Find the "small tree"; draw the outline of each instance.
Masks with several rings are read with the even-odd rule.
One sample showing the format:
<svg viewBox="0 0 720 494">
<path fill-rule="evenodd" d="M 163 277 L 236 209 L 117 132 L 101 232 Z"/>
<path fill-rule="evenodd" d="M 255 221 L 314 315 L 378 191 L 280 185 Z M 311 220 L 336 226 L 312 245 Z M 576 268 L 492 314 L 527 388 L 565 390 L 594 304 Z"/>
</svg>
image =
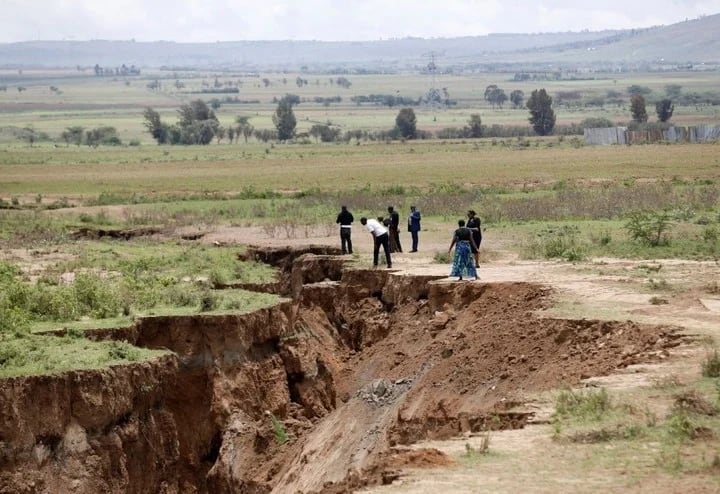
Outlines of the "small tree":
<svg viewBox="0 0 720 494">
<path fill-rule="evenodd" d="M 81 145 L 85 129 L 81 126 L 74 126 L 66 128 L 62 133 L 61 137 L 66 144 L 68 145 L 72 143 L 77 146 Z"/>
<path fill-rule="evenodd" d="M 416 122 L 416 117 L 413 108 L 402 108 L 396 117 L 396 128 L 399 134 L 404 138 L 410 139 L 415 138 L 417 133 Z"/>
<path fill-rule="evenodd" d="M 249 117 L 245 116 L 237 116 L 236 119 L 237 126 L 236 131 L 236 139 L 239 140 L 241 134 L 244 138 L 246 144 L 248 142 L 248 138 L 252 135 L 254 131 L 254 127 L 249 122 Z"/>
<path fill-rule="evenodd" d="M 639 123 L 643 123 L 647 122 L 648 118 L 645 99 L 641 94 L 634 94 L 631 98 L 631 104 L 630 109 L 633 121 Z"/>
<path fill-rule="evenodd" d="M 482 125 L 481 116 L 478 114 L 471 114 L 468 123 L 468 137 L 475 138 L 482 137 Z"/>
<path fill-rule="evenodd" d="M 514 107 L 515 108 L 520 108 L 523 106 L 524 100 L 524 92 L 521 90 L 513 90 L 510 94 L 510 100 Z"/>
<path fill-rule="evenodd" d="M 285 141 L 293 138 L 295 134 L 295 130 L 297 123 L 292 107 L 291 99 L 284 98 L 279 101 L 278 106 L 272 118 L 274 124 L 277 130 L 278 140 Z"/>
<path fill-rule="evenodd" d="M 656 111 L 658 118 L 659 122 L 666 122 L 672 117 L 674 110 L 674 106 L 670 99 L 662 99 L 656 103 Z"/>
<path fill-rule="evenodd" d="M 529 121 L 533 127 L 534 131 L 539 135 L 543 136 L 551 134 L 555 125 L 556 118 L 552 106 L 552 97 L 548 95 L 544 88 L 539 90 L 533 90 L 530 97 L 527 102 L 526 106 L 530 112 Z"/>
<path fill-rule="evenodd" d="M 143 112 L 144 122 L 144 126 L 151 135 L 157 142 L 159 144 L 165 144 L 168 140 L 168 136 L 167 127 L 161 120 L 159 113 L 148 106 Z"/>
</svg>

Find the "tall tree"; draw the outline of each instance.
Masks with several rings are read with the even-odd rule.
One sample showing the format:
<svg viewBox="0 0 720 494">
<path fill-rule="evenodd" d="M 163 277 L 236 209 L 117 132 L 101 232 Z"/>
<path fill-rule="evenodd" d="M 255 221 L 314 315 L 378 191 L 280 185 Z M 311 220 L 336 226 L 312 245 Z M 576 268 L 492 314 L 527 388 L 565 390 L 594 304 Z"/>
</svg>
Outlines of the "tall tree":
<svg viewBox="0 0 720 494">
<path fill-rule="evenodd" d="M 662 99 L 656 103 L 656 111 L 658 118 L 659 122 L 666 122 L 672 117 L 674 110 L 674 106 L 670 99 Z"/>
<path fill-rule="evenodd" d="M 156 111 L 149 107 L 148 107 L 143 111 L 144 122 L 144 126 L 151 135 L 157 142 L 159 144 L 165 144 L 168 139 L 167 127 L 161 120 L 160 114 Z"/>
<path fill-rule="evenodd" d="M 529 121 L 533 127 L 534 131 L 539 135 L 549 135 L 552 133 L 556 119 L 552 106 L 552 97 L 548 95 L 544 88 L 539 90 L 533 90 L 530 97 L 527 102 L 526 106 L 530 112 Z"/>
<path fill-rule="evenodd" d="M 477 138 L 482 137 L 482 125 L 481 116 L 478 114 L 471 114 L 468 123 L 468 136 L 472 138 Z"/>
<path fill-rule="evenodd" d="M 417 121 L 413 108 L 402 108 L 396 117 L 396 128 L 401 136 L 404 138 L 411 139 L 416 137 L 417 131 L 416 125 Z"/>
<path fill-rule="evenodd" d="M 279 102 L 276 110 L 272 117 L 273 122 L 277 130 L 278 140 L 285 141 L 293 138 L 295 134 L 295 130 L 297 122 L 292 107 L 293 105 L 289 99 L 283 98 Z"/>
<path fill-rule="evenodd" d="M 648 118 L 645 99 L 641 94 L 634 94 L 631 98 L 630 104 L 631 102 L 630 108 L 631 114 L 633 121 L 639 123 L 643 123 L 647 122 Z"/>
<path fill-rule="evenodd" d="M 237 126 L 236 131 L 236 139 L 239 140 L 241 134 L 244 138 L 246 144 L 248 142 L 248 138 L 252 135 L 254 131 L 254 127 L 249 122 L 249 117 L 245 116 L 237 116 L 236 119 Z"/>
<path fill-rule="evenodd" d="M 510 94 L 510 100 L 514 107 L 515 108 L 520 108 L 523 106 L 524 100 L 524 92 L 521 90 L 513 90 Z"/>
<path fill-rule="evenodd" d="M 491 103 L 494 109 L 496 105 L 501 108 L 504 103 L 508 98 L 504 91 L 496 85 L 489 85 L 486 89 L 484 94 L 484 98 Z"/>
</svg>

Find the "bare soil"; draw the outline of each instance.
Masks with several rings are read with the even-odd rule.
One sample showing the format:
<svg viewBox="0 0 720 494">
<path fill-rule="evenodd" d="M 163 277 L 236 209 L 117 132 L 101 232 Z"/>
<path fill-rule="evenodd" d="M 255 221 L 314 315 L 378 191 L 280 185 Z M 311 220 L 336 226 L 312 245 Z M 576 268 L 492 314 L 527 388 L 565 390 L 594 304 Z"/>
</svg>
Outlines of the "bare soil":
<svg viewBox="0 0 720 494">
<path fill-rule="evenodd" d="M 124 339 L 141 346 L 171 349 L 175 355 L 167 361 L 126 366 L 132 379 L 116 379 L 117 369 L 0 380 L 0 492 L 147 492 L 334 493 L 376 487 L 377 492 L 432 492 L 523 491 L 531 484 L 534 492 L 592 492 L 607 487 L 638 492 L 676 492 L 681 484 L 655 475 L 648 484 L 607 481 L 608 471 L 594 470 L 584 477 L 577 450 L 553 444 L 546 426 L 547 405 L 537 398 L 548 390 L 585 383 L 624 387 L 645 385 L 671 365 L 673 375 L 686 376 L 699 357 L 692 336 L 711 334 L 720 318 L 712 302 L 718 298 L 701 287 L 720 271 L 713 263 L 662 262 L 663 275 L 677 291 L 663 294 L 669 303 L 655 306 L 637 261 L 603 260 L 577 266 L 561 263 L 523 262 L 510 258 L 480 266 L 480 282 L 457 282 L 446 279 L 448 267 L 430 262 L 434 251 L 446 248 L 441 231 L 420 240 L 424 254 L 397 254 L 394 271 L 367 269 L 369 239 L 356 234 L 358 259 L 289 246 L 263 258 L 283 269 L 278 282 L 267 288 L 290 297 L 288 302 L 244 316 L 158 317 L 143 319 L 130 329 L 90 331 L 91 337 Z M 475 448 L 486 430 L 493 430 L 493 451 L 513 458 L 511 462 L 488 461 L 466 467 L 456 461 L 466 442 Z M 262 236 L 255 230 L 230 229 L 207 234 L 199 241 L 240 244 Z M 705 492 L 706 479 L 701 476 L 685 483 L 692 492 Z M 334 245 L 336 239 L 324 238 L 312 242 Z"/>
</svg>

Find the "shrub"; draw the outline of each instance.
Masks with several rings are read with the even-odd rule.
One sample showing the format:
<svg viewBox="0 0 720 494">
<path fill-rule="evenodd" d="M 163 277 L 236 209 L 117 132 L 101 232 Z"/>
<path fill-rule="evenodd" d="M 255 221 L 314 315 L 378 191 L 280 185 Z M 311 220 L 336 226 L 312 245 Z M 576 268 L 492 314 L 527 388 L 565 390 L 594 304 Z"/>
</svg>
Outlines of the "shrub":
<svg viewBox="0 0 720 494">
<path fill-rule="evenodd" d="M 633 240 L 638 241 L 646 245 L 654 247 L 668 244 L 669 242 L 667 235 L 669 233 L 671 226 L 669 215 L 666 211 L 658 212 L 639 211 L 631 213 L 625 227 Z"/>
<path fill-rule="evenodd" d="M 121 303 L 114 287 L 105 280 L 101 280 L 97 275 L 83 273 L 76 276 L 73 286 L 77 302 L 80 306 L 83 314 L 88 314 L 98 318 L 104 318 L 117 316 L 120 311 Z"/>
<path fill-rule="evenodd" d="M 273 431 L 274 436 L 278 444 L 282 445 L 288 441 L 288 436 L 286 430 L 281 422 L 272 414 L 268 412 L 271 420 Z"/>
<path fill-rule="evenodd" d="M 28 292 L 27 308 L 34 318 L 39 320 L 58 321 L 69 321 L 77 319 L 81 314 L 81 309 L 73 292 L 72 288 L 63 286 L 50 286 L 39 284 Z"/>
<path fill-rule="evenodd" d="M 137 361 L 140 357 L 140 350 L 134 346 L 125 341 L 113 341 L 109 344 L 108 355 L 109 359 L 114 360 L 120 360 Z"/>
<path fill-rule="evenodd" d="M 557 397 L 555 415 L 556 417 L 598 420 L 607 412 L 611 409 L 611 402 L 607 391 L 603 388 L 597 391 L 577 392 L 569 389 L 561 391 Z"/>
<path fill-rule="evenodd" d="M 220 298 L 217 294 L 210 291 L 206 291 L 201 295 L 200 300 L 200 312 L 208 312 L 217 309 L 220 303 Z"/>
<path fill-rule="evenodd" d="M 569 226 L 563 226 L 558 228 L 554 227 L 549 227 L 537 233 L 536 238 L 531 241 L 527 248 L 530 257 L 542 257 L 548 259 L 558 258 L 573 262 L 579 261 L 585 258 L 584 248 L 580 243 L 578 239 L 579 230 L 575 227 Z"/>
<path fill-rule="evenodd" d="M 702 363 L 702 375 L 705 377 L 717 378 L 720 377 L 720 356 L 716 349 L 712 354 L 708 355 Z"/>
</svg>

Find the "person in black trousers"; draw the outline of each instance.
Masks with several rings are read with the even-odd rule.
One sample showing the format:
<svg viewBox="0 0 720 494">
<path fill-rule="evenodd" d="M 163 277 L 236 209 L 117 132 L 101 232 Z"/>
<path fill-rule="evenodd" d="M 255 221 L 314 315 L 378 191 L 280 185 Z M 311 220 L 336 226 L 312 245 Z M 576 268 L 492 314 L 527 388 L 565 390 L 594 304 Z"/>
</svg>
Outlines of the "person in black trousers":
<svg viewBox="0 0 720 494">
<path fill-rule="evenodd" d="M 479 250 L 482 240 L 481 221 L 474 210 L 468 210 L 467 215 L 468 219 L 466 227 L 471 230 L 473 239 L 473 244 L 471 247 L 475 263 L 475 267 L 479 268 Z"/>
<path fill-rule="evenodd" d="M 342 254 L 353 254 L 352 246 L 351 231 L 351 226 L 354 220 L 353 215 L 348 211 L 346 206 L 344 204 L 341 208 L 341 212 L 337 215 L 336 223 L 340 225 L 340 234 Z"/>
<path fill-rule="evenodd" d="M 392 264 L 390 251 L 388 229 L 383 226 L 382 223 L 374 219 L 367 219 L 365 216 L 360 219 L 361 224 L 366 227 L 373 237 L 374 241 L 373 260 L 373 266 L 378 267 L 380 245 L 383 248 L 388 268 L 392 268 Z"/>
<path fill-rule="evenodd" d="M 387 211 L 388 211 L 390 223 L 389 224 L 389 233 L 390 237 L 389 240 L 391 252 L 402 252 L 399 236 L 399 222 L 400 220 L 399 213 L 395 211 L 393 206 L 388 206 Z"/>
<path fill-rule="evenodd" d="M 418 246 L 418 233 L 421 229 L 421 217 L 420 213 L 415 206 L 410 206 L 410 213 L 408 217 L 408 231 L 410 232 L 412 241 L 412 250 L 409 252 L 413 253 L 417 252 Z"/>
</svg>

